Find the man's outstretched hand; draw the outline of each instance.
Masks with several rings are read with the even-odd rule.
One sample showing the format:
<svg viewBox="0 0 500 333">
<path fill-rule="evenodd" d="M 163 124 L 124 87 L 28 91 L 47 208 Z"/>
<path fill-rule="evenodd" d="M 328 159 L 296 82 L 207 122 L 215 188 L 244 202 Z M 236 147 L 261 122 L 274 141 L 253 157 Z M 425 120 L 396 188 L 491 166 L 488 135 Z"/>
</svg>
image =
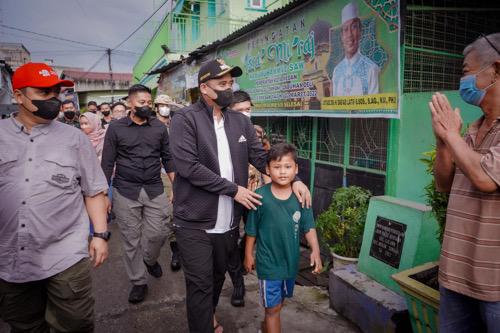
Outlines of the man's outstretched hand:
<svg viewBox="0 0 500 333">
<path fill-rule="evenodd" d="M 248 189 L 241 186 L 238 186 L 238 191 L 235 197 L 234 198 L 235 201 L 241 204 L 248 209 L 250 209 L 257 210 L 256 206 L 260 206 L 262 204 L 260 200 L 262 196 Z"/>
<path fill-rule="evenodd" d="M 292 183 L 292 188 L 294 193 L 301 204 L 303 209 L 304 208 L 310 208 L 311 206 L 312 199 L 311 198 L 311 194 L 307 186 L 301 181 L 296 181 Z"/>
</svg>

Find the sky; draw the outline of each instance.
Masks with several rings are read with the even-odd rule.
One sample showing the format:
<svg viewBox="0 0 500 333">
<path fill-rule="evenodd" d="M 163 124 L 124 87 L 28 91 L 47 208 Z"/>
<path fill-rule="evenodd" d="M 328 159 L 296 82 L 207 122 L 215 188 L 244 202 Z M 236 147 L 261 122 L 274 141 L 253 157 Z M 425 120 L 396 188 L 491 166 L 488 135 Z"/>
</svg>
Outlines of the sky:
<svg viewBox="0 0 500 333">
<path fill-rule="evenodd" d="M 166 0 L 0 0 L 0 24 L 44 34 L 101 46 L 113 48 L 121 42 L 152 14 Z M 53 65 L 79 67 L 88 70 L 104 54 L 105 50 L 90 46 L 85 46 L 52 39 L 10 29 L 0 26 L 0 42 L 11 42 L 22 43 L 31 53 L 32 61 L 43 61 L 47 59 L 53 59 Z M 170 8 L 170 4 L 166 3 L 148 23 L 112 54 L 112 66 L 114 72 L 131 73 L 133 66 L 138 59 L 160 22 Z M 92 71 L 108 71 L 107 57 L 104 57 Z"/>
</svg>

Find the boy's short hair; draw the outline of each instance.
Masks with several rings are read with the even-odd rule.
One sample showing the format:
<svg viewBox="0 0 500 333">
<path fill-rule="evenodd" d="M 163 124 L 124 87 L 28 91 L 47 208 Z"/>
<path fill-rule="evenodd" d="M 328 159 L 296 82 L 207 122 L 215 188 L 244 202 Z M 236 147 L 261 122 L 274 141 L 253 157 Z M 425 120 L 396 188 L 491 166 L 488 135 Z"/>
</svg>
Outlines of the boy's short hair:
<svg viewBox="0 0 500 333">
<path fill-rule="evenodd" d="M 268 165 L 273 161 L 280 161 L 282 157 L 286 155 L 291 154 L 292 157 L 295 163 L 297 163 L 297 151 L 296 147 L 292 144 L 288 143 L 279 143 L 272 146 L 271 147 L 269 151 L 267 159 L 267 163 Z"/>
<path fill-rule="evenodd" d="M 96 102 L 94 101 L 89 101 L 87 104 L 87 106 L 93 105 L 97 107 L 98 106 Z"/>
<path fill-rule="evenodd" d="M 250 95 L 245 91 L 241 90 L 240 90 L 233 92 L 232 105 L 239 103 L 246 102 L 246 101 L 250 102 L 253 107 L 253 105 Z"/>
<path fill-rule="evenodd" d="M 103 105 L 107 105 L 110 106 L 110 103 L 108 102 L 102 102 L 98 107 L 100 110 Z"/>
<path fill-rule="evenodd" d="M 129 97 L 137 93 L 138 93 L 142 92 L 151 94 L 151 89 L 141 84 L 133 84 L 128 90 L 128 95 Z"/>
</svg>

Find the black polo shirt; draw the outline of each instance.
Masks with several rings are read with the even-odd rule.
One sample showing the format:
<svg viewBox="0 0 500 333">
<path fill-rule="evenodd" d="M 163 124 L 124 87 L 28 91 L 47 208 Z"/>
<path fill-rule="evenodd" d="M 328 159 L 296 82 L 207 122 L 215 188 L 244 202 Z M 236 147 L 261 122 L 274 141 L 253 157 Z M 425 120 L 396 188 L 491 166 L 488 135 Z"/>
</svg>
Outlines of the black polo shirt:
<svg viewBox="0 0 500 333">
<path fill-rule="evenodd" d="M 144 188 L 150 199 L 162 194 L 164 190 L 161 178 L 161 162 L 167 172 L 174 172 L 173 163 L 169 149 L 169 139 L 167 127 L 156 118 L 149 118 L 142 126 L 133 122 L 129 116 L 110 123 L 106 133 L 101 164 L 109 185 L 116 164 L 116 169 L 112 184 L 120 194 L 131 200 L 137 200 L 141 189 Z"/>
</svg>

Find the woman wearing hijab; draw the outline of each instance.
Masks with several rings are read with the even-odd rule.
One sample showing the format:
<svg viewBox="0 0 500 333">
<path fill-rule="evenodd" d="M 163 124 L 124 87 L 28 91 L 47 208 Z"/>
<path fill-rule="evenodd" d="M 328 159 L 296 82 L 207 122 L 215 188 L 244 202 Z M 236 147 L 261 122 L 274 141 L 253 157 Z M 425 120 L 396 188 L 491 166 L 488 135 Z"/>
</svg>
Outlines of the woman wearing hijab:
<svg viewBox="0 0 500 333">
<path fill-rule="evenodd" d="M 106 129 L 102 128 L 100 120 L 96 114 L 89 112 L 87 112 L 80 116 L 80 125 L 81 129 L 87 136 L 91 142 L 95 150 L 100 161 L 102 157 L 103 146 Z"/>
<path fill-rule="evenodd" d="M 99 162 L 102 158 L 103 146 L 107 125 L 105 129 L 102 128 L 102 123 L 98 115 L 92 112 L 86 112 L 80 116 L 80 128 L 89 139 L 96 152 Z M 110 212 L 108 212 L 108 223 L 113 219 L 113 214 Z M 108 190 L 108 196 L 111 200 L 111 190 Z M 91 224 L 91 233 L 93 232 Z"/>
</svg>

